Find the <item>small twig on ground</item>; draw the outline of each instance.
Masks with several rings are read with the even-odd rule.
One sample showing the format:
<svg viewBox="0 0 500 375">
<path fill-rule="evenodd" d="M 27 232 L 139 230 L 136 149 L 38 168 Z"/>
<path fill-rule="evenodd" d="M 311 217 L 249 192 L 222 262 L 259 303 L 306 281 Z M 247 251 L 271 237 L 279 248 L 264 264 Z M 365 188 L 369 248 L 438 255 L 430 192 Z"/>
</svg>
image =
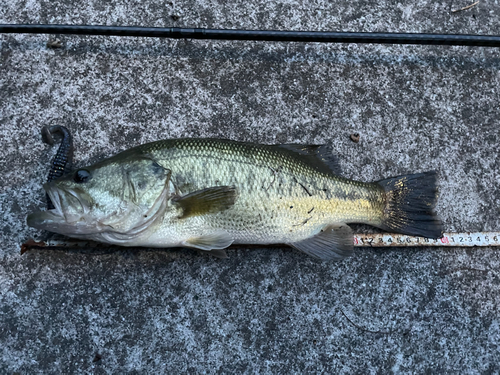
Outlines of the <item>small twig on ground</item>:
<svg viewBox="0 0 500 375">
<path fill-rule="evenodd" d="M 463 271 L 474 271 L 478 272 L 487 273 L 491 271 L 487 269 L 478 269 L 470 267 L 459 267 L 461 268 L 452 269 L 441 272 L 436 275 L 443 276 L 453 273 Z"/>
<path fill-rule="evenodd" d="M 50 48 L 55 49 L 62 48 L 63 46 L 63 44 L 61 40 L 57 38 L 53 39 L 49 39 L 49 40 L 47 43 L 47 47 Z"/>
<path fill-rule="evenodd" d="M 452 10 L 451 12 L 454 13 L 467 10 L 473 7 L 479 3 L 479 0 L 474 3 L 459 9 Z"/>
<path fill-rule="evenodd" d="M 346 315 L 342 309 L 340 309 L 340 310 L 343 315 L 350 323 L 352 325 L 358 329 L 369 333 L 380 334 L 392 334 L 393 332 L 392 330 L 386 331 L 373 331 L 362 327 L 356 324 Z"/>
</svg>

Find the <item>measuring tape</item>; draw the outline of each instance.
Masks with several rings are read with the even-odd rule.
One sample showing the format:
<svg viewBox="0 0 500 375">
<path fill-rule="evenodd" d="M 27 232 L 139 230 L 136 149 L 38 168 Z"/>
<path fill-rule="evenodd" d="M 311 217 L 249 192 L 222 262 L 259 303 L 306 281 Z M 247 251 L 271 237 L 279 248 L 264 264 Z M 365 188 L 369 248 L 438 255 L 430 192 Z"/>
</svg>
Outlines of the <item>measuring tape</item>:
<svg viewBox="0 0 500 375">
<path fill-rule="evenodd" d="M 354 234 L 354 246 L 357 247 L 493 247 L 500 246 L 500 232 L 464 232 L 462 233 L 444 233 L 440 239 L 431 239 L 423 237 L 411 236 L 387 233 L 371 234 Z M 38 248 L 62 249 L 77 248 L 103 248 L 112 246 L 96 242 L 72 239 L 60 240 L 50 239 L 38 241 L 30 239 L 21 246 L 21 254 L 31 249 Z"/>
<path fill-rule="evenodd" d="M 462 233 L 444 233 L 440 239 L 429 239 L 429 238 L 387 233 L 371 234 L 354 234 L 354 246 L 357 247 L 442 247 L 475 247 L 500 246 L 500 232 L 464 232 Z"/>
</svg>

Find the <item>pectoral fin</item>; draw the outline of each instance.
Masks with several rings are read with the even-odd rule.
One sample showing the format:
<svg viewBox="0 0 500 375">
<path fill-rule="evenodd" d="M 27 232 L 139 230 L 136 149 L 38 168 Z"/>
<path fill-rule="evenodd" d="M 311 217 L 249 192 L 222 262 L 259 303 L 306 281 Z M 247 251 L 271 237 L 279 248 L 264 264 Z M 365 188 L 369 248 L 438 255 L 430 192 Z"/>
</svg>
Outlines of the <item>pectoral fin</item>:
<svg viewBox="0 0 500 375">
<path fill-rule="evenodd" d="M 206 251 L 216 250 L 220 250 L 232 245 L 233 239 L 227 232 L 223 231 L 217 231 L 206 235 L 196 236 L 191 237 L 181 243 L 184 246 L 194 248 Z"/>
<path fill-rule="evenodd" d="M 351 255 L 353 251 L 353 232 L 348 225 L 329 225 L 325 227 L 317 234 L 310 238 L 297 242 L 287 244 L 315 258 L 327 261 L 330 260 L 339 260 Z"/>
<path fill-rule="evenodd" d="M 191 193 L 181 197 L 175 197 L 172 201 L 176 203 L 182 208 L 183 212 L 179 218 L 185 218 L 190 216 L 194 216 L 218 212 L 226 210 L 233 206 L 237 196 L 237 192 L 235 186 L 219 186 L 208 188 Z"/>
</svg>

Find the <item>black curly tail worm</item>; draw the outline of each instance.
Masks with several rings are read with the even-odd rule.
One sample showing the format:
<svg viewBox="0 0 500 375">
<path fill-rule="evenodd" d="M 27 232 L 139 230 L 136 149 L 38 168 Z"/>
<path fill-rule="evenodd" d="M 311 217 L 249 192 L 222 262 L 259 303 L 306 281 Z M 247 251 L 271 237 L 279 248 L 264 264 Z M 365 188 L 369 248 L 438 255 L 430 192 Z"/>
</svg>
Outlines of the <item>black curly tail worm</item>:
<svg viewBox="0 0 500 375">
<path fill-rule="evenodd" d="M 46 182 L 50 182 L 60 177 L 71 170 L 73 155 L 73 142 L 72 137 L 69 131 L 66 127 L 58 125 L 54 126 L 44 126 L 41 131 L 42 135 L 42 140 L 49 145 L 54 145 L 54 140 L 53 135 L 57 134 L 62 137 L 61 143 L 57 152 L 52 162 L 52 165 Z M 47 209 L 53 209 L 54 206 L 48 195 L 46 195 L 47 203 Z"/>
</svg>

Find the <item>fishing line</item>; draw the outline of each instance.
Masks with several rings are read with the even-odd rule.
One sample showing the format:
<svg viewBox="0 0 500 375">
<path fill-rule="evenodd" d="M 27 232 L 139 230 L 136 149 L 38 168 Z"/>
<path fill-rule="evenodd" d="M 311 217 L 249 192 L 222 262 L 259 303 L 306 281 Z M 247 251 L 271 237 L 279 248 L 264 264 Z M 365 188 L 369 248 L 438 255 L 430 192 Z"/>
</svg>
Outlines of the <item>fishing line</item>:
<svg viewBox="0 0 500 375">
<path fill-rule="evenodd" d="M 490 35 L 444 34 L 409 33 L 389 33 L 298 31 L 218 29 L 194 28 L 182 28 L 174 27 L 170 28 L 123 26 L 82 25 L 32 24 L 0 24 L 0 33 L 57 34 L 116 36 L 149 37 L 183 39 L 245 40 L 249 41 L 300 42 L 345 43 L 399 44 L 476 46 L 489 47 L 500 47 L 500 36 Z"/>
</svg>

